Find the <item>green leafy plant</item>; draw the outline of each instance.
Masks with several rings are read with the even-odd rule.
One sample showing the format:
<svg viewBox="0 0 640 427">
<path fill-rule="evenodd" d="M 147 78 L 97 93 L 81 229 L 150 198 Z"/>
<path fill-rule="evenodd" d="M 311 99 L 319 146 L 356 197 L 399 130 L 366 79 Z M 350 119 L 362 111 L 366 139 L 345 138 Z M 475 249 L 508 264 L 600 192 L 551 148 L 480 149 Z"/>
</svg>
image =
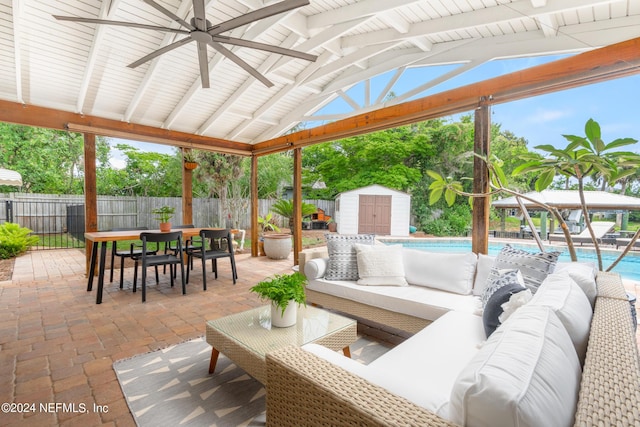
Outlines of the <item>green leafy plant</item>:
<svg viewBox="0 0 640 427">
<path fill-rule="evenodd" d="M 306 297 L 304 289 L 307 283 L 306 277 L 298 272 L 290 274 L 275 275 L 271 278 L 260 282 L 249 290 L 259 295 L 262 300 L 269 300 L 279 308 L 283 315 L 285 310 L 291 301 L 306 305 Z"/>
<path fill-rule="evenodd" d="M 31 230 L 14 223 L 6 223 L 0 225 L 0 259 L 8 259 L 19 255 L 27 251 L 32 246 L 37 244 L 39 240 L 37 236 L 30 236 Z"/>
<path fill-rule="evenodd" d="M 164 206 L 162 207 L 151 210 L 153 211 L 151 212 L 157 216 L 154 218 L 162 223 L 166 223 L 170 221 L 170 220 L 173 216 L 175 212 L 175 208 L 173 207 L 168 206 Z"/>
<path fill-rule="evenodd" d="M 284 217 L 287 218 L 289 227 L 292 233 L 293 231 L 294 209 L 294 204 L 293 200 L 280 199 L 271 208 L 275 213 Z M 311 215 L 317 211 L 317 209 L 315 205 L 303 202 L 301 204 L 301 217 L 303 218 Z"/>
<path fill-rule="evenodd" d="M 197 153 L 192 150 L 188 150 L 190 151 L 184 151 L 183 158 L 185 162 L 189 163 L 193 163 L 197 162 Z"/>
<path fill-rule="evenodd" d="M 273 216 L 273 213 L 269 212 L 264 217 L 258 216 L 258 222 L 260 229 L 261 234 L 268 231 L 272 231 L 279 232 L 280 228 L 274 223 L 275 219 Z"/>
</svg>

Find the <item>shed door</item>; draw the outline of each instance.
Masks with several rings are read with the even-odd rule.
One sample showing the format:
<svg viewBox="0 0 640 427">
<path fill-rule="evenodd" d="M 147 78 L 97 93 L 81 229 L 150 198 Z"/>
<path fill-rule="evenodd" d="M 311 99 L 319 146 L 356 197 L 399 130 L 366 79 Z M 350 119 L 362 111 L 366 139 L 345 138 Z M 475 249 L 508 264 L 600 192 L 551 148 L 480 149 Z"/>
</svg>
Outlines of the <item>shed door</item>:
<svg viewBox="0 0 640 427">
<path fill-rule="evenodd" d="M 358 234 L 372 233 L 378 235 L 390 235 L 391 225 L 391 208 L 392 196 L 374 195 L 359 195 L 359 213 Z"/>
</svg>

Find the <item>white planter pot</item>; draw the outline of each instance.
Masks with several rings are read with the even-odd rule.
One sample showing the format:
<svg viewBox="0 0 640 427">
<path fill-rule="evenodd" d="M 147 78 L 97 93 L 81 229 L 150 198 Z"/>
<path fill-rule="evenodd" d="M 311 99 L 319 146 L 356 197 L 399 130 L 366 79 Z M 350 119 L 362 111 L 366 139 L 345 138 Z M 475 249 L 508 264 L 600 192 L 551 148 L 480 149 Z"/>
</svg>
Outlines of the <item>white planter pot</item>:
<svg viewBox="0 0 640 427">
<path fill-rule="evenodd" d="M 289 327 L 295 325 L 297 316 L 297 306 L 298 304 L 291 300 L 283 314 L 281 309 L 276 305 L 272 303 L 271 306 L 271 322 L 272 326 L 277 327 Z"/>
<path fill-rule="evenodd" d="M 264 234 L 264 249 L 265 253 L 269 258 L 274 259 L 284 259 L 288 258 L 291 252 L 292 248 L 292 236 L 288 234 Z"/>
</svg>

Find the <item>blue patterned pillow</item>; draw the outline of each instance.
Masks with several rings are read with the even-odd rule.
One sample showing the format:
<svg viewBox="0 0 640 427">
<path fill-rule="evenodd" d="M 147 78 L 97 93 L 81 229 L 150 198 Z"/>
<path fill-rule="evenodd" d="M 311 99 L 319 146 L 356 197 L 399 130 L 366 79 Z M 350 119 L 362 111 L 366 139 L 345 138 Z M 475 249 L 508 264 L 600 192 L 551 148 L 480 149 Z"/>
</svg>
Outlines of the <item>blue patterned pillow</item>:
<svg viewBox="0 0 640 427">
<path fill-rule="evenodd" d="M 532 253 L 506 245 L 496 257 L 487 281 L 489 283 L 497 278 L 500 274 L 500 270 L 519 270 L 524 278 L 524 284 L 534 294 L 547 276 L 554 268 L 560 252 L 550 252 Z"/>
<path fill-rule="evenodd" d="M 364 244 L 373 245 L 375 242 L 375 235 L 343 235 L 327 234 L 326 237 L 329 259 L 324 278 L 327 280 L 338 280 L 357 281 L 359 278 L 358 274 L 357 255 L 354 244 Z"/>
</svg>

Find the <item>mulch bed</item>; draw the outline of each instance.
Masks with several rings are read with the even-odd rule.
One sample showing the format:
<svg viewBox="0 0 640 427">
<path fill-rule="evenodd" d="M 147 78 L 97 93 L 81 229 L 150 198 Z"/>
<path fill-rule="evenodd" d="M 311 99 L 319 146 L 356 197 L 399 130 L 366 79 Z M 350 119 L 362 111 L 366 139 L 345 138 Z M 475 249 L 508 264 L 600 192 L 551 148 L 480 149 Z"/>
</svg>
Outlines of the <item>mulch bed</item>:
<svg viewBox="0 0 640 427">
<path fill-rule="evenodd" d="M 0 282 L 5 281 L 11 280 L 12 279 L 13 269 L 15 258 L 10 258 L 12 259 L 0 259 Z"/>
</svg>

